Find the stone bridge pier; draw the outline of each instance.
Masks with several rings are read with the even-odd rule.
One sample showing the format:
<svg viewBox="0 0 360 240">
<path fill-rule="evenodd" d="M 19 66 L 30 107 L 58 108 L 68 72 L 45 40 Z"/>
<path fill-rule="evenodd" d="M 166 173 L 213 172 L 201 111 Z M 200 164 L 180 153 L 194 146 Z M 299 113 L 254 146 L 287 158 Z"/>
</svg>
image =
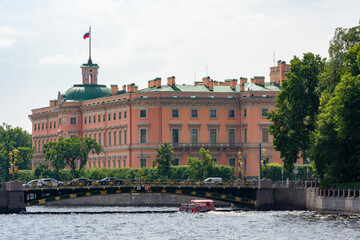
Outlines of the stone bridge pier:
<svg viewBox="0 0 360 240">
<path fill-rule="evenodd" d="M 2 184 L 0 191 L 0 213 L 19 213 L 22 211 L 26 211 L 25 203 L 24 198 L 24 189 L 22 183 L 23 182 L 15 182 L 11 181 L 13 182 L 6 182 Z"/>
</svg>

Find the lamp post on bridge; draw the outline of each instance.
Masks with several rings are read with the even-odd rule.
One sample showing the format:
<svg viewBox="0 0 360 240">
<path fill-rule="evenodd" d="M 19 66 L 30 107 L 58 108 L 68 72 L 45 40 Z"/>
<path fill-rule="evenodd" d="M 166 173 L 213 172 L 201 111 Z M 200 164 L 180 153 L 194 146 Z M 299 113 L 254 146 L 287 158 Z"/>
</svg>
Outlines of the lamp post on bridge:
<svg viewBox="0 0 360 240">
<path fill-rule="evenodd" d="M 12 180 L 16 180 L 17 179 L 18 167 L 17 165 L 18 161 L 18 155 L 19 151 L 16 149 L 12 150 L 14 151 L 9 152 L 9 162 L 10 166 L 9 170 L 9 174 L 12 175 Z"/>
<path fill-rule="evenodd" d="M 261 150 L 262 154 L 262 160 L 261 158 L 262 168 L 264 176 L 263 178 L 265 178 L 265 174 L 267 169 L 266 168 L 266 157 L 267 149 L 264 148 Z"/>
<path fill-rule="evenodd" d="M 238 153 L 238 176 L 240 180 L 242 177 L 242 173 L 243 163 L 241 159 L 242 159 L 242 153 L 240 150 Z"/>
</svg>

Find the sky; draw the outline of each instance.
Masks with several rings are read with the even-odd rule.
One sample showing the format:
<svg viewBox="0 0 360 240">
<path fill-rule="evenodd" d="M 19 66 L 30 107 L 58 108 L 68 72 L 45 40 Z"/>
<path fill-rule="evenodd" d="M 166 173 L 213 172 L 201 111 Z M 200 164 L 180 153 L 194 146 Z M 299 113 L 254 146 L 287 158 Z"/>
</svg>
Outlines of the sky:
<svg viewBox="0 0 360 240">
<path fill-rule="evenodd" d="M 5 123 L 31 131 L 31 122 L 28 117 L 32 109 L 48 106 L 51 99 L 56 99 L 59 91 L 63 93 L 75 84 L 82 84 L 82 79 L 80 66 L 88 60 L 89 40 L 81 37 L 92 27 L 92 60 L 100 66 L 98 79 L 98 83 L 107 85 L 116 84 L 120 87 L 125 84 L 135 83 L 141 89 L 147 87 L 147 81 L 161 76 L 164 85 L 168 76 L 176 76 L 176 84 L 192 84 L 206 75 L 217 81 L 232 78 L 263 76 L 269 82 L 269 68 L 278 60 L 289 62 L 295 56 L 301 57 L 305 52 L 311 52 L 327 58 L 329 43 L 337 27 L 349 28 L 358 25 L 360 17 L 360 0 L 229 0 L 47 0 L 0 0 L 0 123 Z"/>
</svg>

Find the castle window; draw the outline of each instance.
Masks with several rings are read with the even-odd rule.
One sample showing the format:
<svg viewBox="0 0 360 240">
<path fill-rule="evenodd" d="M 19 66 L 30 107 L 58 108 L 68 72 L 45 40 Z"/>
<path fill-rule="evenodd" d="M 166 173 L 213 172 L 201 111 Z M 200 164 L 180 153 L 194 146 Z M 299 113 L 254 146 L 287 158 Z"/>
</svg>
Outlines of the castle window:
<svg viewBox="0 0 360 240">
<path fill-rule="evenodd" d="M 228 111 L 228 118 L 232 118 L 231 119 L 235 118 L 235 110 L 231 109 L 229 110 Z"/>
<path fill-rule="evenodd" d="M 209 129 L 210 134 L 210 138 L 209 141 L 210 139 L 210 144 L 216 144 L 217 142 L 217 129 L 215 128 L 211 128 L 213 129 Z"/>
<path fill-rule="evenodd" d="M 147 143 L 147 129 L 143 129 L 145 128 L 141 129 L 140 130 L 140 143 Z"/>
<path fill-rule="evenodd" d="M 216 119 L 217 117 L 217 110 L 213 109 L 210 109 L 209 112 L 209 118 L 212 119 Z"/>
<path fill-rule="evenodd" d="M 262 117 L 266 117 L 268 114 L 268 109 L 262 109 Z"/>
<path fill-rule="evenodd" d="M 174 144 L 178 144 L 179 142 L 179 129 L 172 129 L 172 143 Z"/>
<path fill-rule="evenodd" d="M 234 167 L 235 167 L 235 162 L 236 164 L 235 158 L 230 158 L 229 161 L 229 166 Z"/>
<path fill-rule="evenodd" d="M 114 112 L 113 115 L 113 119 L 115 122 L 116 118 L 116 112 Z"/>
<path fill-rule="evenodd" d="M 119 111 L 118 114 L 118 119 L 121 120 L 121 111 Z"/>
<path fill-rule="evenodd" d="M 264 143 L 268 143 L 269 141 L 268 133 L 267 128 L 263 128 L 261 129 L 262 131 L 262 142 Z"/>
<path fill-rule="evenodd" d="M 139 118 L 147 118 L 147 110 L 140 110 L 139 113 Z"/>
<path fill-rule="evenodd" d="M 228 129 L 228 143 L 230 144 L 234 144 L 235 142 L 235 129 Z"/>
<path fill-rule="evenodd" d="M 70 124 L 73 125 L 77 125 L 77 118 L 70 118 Z"/>
<path fill-rule="evenodd" d="M 198 142 L 198 129 L 194 128 L 191 128 L 190 131 L 191 139 L 191 143 L 193 144 L 197 144 Z"/>
<path fill-rule="evenodd" d="M 192 109 L 191 112 L 191 118 L 198 118 L 198 110 L 196 109 Z"/>
<path fill-rule="evenodd" d="M 179 118 L 179 110 L 177 109 L 173 109 L 172 112 L 172 118 Z"/>
</svg>

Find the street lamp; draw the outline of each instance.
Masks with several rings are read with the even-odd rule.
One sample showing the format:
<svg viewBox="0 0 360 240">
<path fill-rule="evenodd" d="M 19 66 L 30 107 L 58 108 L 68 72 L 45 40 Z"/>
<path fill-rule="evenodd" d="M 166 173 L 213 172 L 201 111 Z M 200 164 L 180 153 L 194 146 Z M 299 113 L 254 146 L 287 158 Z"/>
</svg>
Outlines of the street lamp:
<svg viewBox="0 0 360 240">
<path fill-rule="evenodd" d="M 9 174 L 12 175 L 12 180 L 16 179 L 18 171 L 18 165 L 17 167 L 18 159 L 18 155 L 19 151 L 16 149 L 12 150 L 14 151 L 9 152 L 9 163 L 10 167 L 9 170 Z"/>
<path fill-rule="evenodd" d="M 309 169 L 310 168 L 306 168 L 307 178 L 308 180 Z"/>
<path fill-rule="evenodd" d="M 242 157 L 242 153 L 240 150 L 238 153 L 238 175 L 240 180 L 242 176 L 242 171 L 243 163 L 241 159 Z"/>
<path fill-rule="evenodd" d="M 296 162 L 295 165 L 294 170 L 295 178 L 295 182 L 296 180 L 296 176 L 298 173 L 298 167 Z"/>
<path fill-rule="evenodd" d="M 264 178 L 265 178 L 266 168 L 266 157 L 267 149 L 264 148 L 261 150 L 262 154 L 262 159 L 261 161 L 263 173 Z"/>
</svg>

